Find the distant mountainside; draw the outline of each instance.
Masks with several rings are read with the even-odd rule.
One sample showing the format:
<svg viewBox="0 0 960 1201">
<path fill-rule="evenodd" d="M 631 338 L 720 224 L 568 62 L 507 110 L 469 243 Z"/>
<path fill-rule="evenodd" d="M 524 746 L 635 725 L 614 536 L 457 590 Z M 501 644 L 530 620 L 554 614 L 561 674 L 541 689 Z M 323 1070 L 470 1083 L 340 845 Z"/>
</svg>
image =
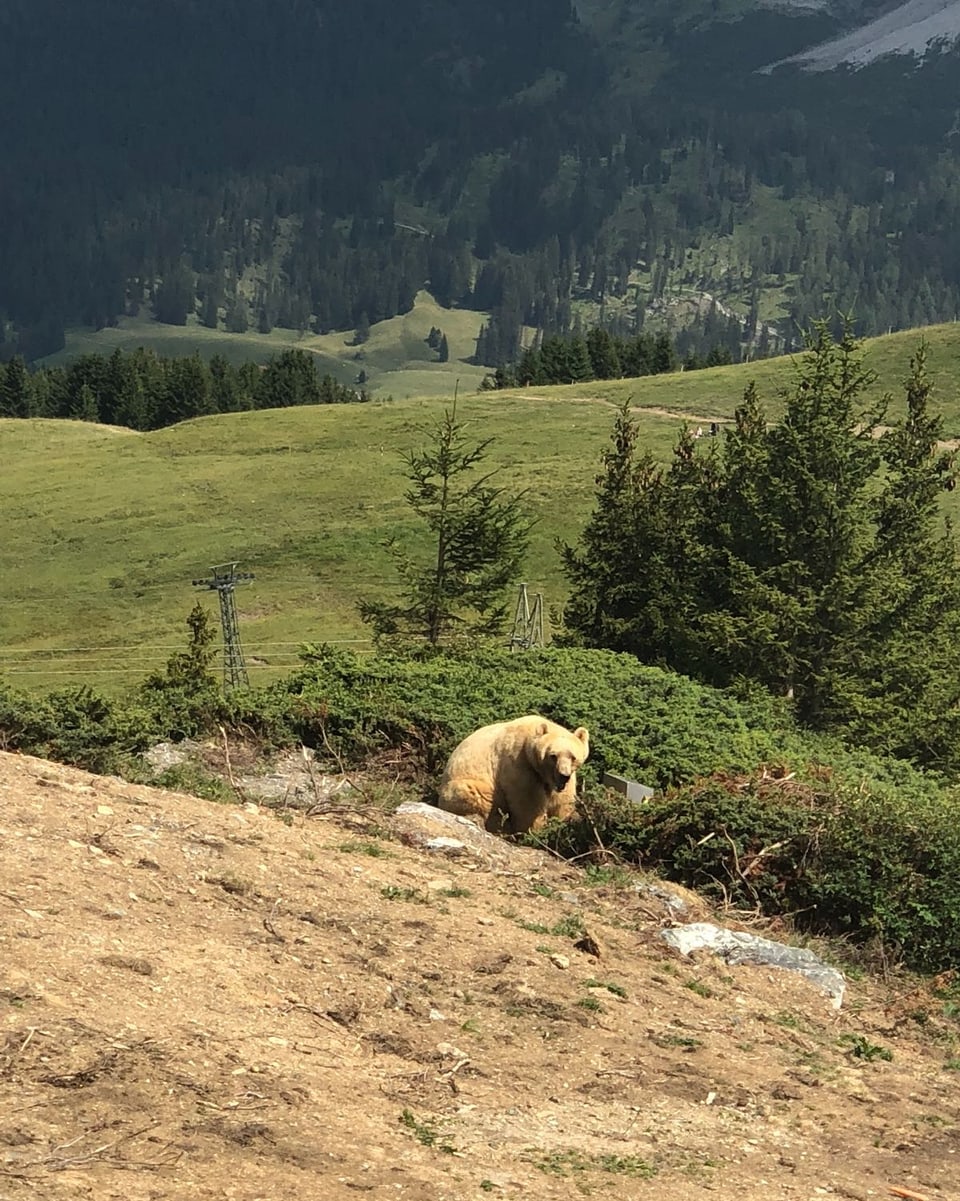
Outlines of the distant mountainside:
<svg viewBox="0 0 960 1201">
<path fill-rule="evenodd" d="M 796 64 L 831 47 L 846 62 L 843 38 L 886 28 L 925 0 L 902 6 L 851 0 L 492 0 L 358 0 L 349 6 L 324 0 L 93 0 L 65 7 L 60 0 L 8 0 L 0 9 L 0 155 L 0 356 L 40 357 L 61 347 L 66 326 L 103 327 L 128 312 L 182 325 L 193 311 L 211 330 L 352 330 L 409 310 L 423 286 L 442 302 L 491 314 L 481 347 L 490 366 L 515 356 L 523 327 L 552 332 L 601 320 L 615 329 L 634 330 L 652 313 L 709 327 L 703 294 L 742 320 L 741 349 L 756 355 L 791 344 L 811 317 L 837 309 L 854 311 L 863 333 L 953 319 L 960 310 L 960 178 L 956 150 L 960 53 L 943 42 L 923 60 L 882 55 L 860 69 L 807 73 Z"/>
<path fill-rule="evenodd" d="M 797 55 L 786 61 L 799 63 L 808 69 L 819 71 L 829 70 L 845 65 L 860 67 L 890 54 L 925 55 L 932 46 L 953 46 L 960 37 L 960 2 L 956 0 L 908 0 L 894 9 L 852 30 Z"/>
</svg>

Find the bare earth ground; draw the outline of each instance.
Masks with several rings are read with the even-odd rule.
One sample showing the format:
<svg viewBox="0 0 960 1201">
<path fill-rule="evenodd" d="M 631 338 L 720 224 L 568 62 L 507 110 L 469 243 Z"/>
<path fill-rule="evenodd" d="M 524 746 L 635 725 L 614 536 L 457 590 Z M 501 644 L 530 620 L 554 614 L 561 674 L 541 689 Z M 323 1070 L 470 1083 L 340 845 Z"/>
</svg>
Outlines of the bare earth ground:
<svg viewBox="0 0 960 1201">
<path fill-rule="evenodd" d="M 802 979 L 770 969 L 682 959 L 657 942 L 668 911 L 630 887 L 590 888 L 580 872 L 532 851 L 505 849 L 498 867 L 451 860 L 401 841 L 399 818 L 343 811 L 313 818 L 240 805 L 218 805 L 9 754 L 0 758 L 0 1198 L 111 1201 L 389 1197 L 409 1199 L 643 1197 L 677 1201 L 704 1194 L 743 1201 L 908 1195 L 943 1200 L 960 1196 L 960 1091 L 943 1038 L 942 1006 L 929 991 L 851 980 L 841 1012 Z M 893 1052 L 891 1061 L 852 1056 L 852 1039 Z"/>
</svg>

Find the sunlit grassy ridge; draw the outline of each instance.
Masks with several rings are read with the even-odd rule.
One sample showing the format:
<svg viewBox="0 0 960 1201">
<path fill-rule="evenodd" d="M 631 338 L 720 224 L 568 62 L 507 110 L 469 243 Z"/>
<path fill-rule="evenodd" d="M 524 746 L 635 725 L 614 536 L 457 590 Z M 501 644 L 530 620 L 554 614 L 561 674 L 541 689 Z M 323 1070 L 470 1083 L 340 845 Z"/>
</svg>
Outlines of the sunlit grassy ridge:
<svg viewBox="0 0 960 1201">
<path fill-rule="evenodd" d="M 477 387 L 487 369 L 465 362 L 475 353 L 477 336 L 485 315 L 476 311 L 443 308 L 426 292 L 419 293 L 412 311 L 372 325 L 369 338 L 361 347 L 353 344 L 354 330 L 317 335 L 277 328 L 267 335 L 252 331 L 238 335 L 203 327 L 194 317 L 183 327 L 161 324 L 149 318 L 122 317 L 116 326 L 95 331 L 77 329 L 68 331 L 65 349 L 43 360 L 44 365 L 67 363 L 86 353 L 109 354 L 117 347 L 127 352 L 142 346 L 164 356 L 184 356 L 196 352 L 207 359 L 219 354 L 236 366 L 248 361 L 263 362 L 287 349 L 298 349 L 313 355 L 319 372 L 332 374 L 340 383 L 353 384 L 362 370 L 366 373 L 368 390 L 398 398 L 450 394 L 458 377 L 465 387 Z M 441 328 L 448 340 L 450 357 L 447 363 L 436 362 L 437 355 L 425 342 L 431 328 Z"/>
<path fill-rule="evenodd" d="M 48 684 L 86 678 L 98 683 L 135 678 L 186 640 L 184 620 L 197 595 L 190 580 L 208 576 L 210 565 L 234 559 L 258 577 L 236 593 L 244 643 L 258 672 L 282 665 L 303 641 L 368 637 L 355 612 L 360 597 L 389 595 L 396 579 L 383 540 L 394 533 L 415 547 L 421 535 L 406 506 L 400 451 L 423 443 L 427 429 L 450 401 L 448 397 L 382 403 L 264 411 L 205 418 L 145 435 L 77 422 L 0 420 L 0 495 L 7 526 L 0 547 L 0 658 L 10 671 L 123 671 L 127 676 L 18 674 L 18 682 Z M 637 408 L 643 444 L 666 460 L 684 415 L 729 419 L 748 379 L 754 378 L 775 415 L 778 386 L 789 383 L 795 364 L 781 360 L 636 380 L 492 393 L 461 391 L 458 411 L 477 438 L 493 437 L 487 465 L 504 468 L 503 484 L 526 492 L 524 503 L 535 524 L 525 578 L 550 609 L 566 596 L 554 542 L 576 538 L 592 507 L 596 472 L 612 426 L 612 406 L 627 397 Z M 960 339 L 956 325 L 924 330 L 948 436 L 960 437 Z M 869 342 L 868 361 L 880 375 L 876 391 L 891 389 L 899 408 L 899 386 L 919 337 L 915 331 Z M 67 658 L 64 648 L 112 648 Z M 42 651 L 57 651 L 56 663 L 36 661 Z"/>
</svg>

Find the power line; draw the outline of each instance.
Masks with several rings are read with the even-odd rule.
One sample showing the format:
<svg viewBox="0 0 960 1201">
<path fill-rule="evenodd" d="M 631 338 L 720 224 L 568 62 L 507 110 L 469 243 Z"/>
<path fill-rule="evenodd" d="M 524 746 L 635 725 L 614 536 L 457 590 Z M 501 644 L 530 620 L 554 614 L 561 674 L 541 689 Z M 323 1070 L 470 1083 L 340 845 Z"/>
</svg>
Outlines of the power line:
<svg viewBox="0 0 960 1201">
<path fill-rule="evenodd" d="M 0 654 L 57 654 L 76 653 L 121 652 L 136 650 L 153 650 L 175 652 L 182 652 L 183 645 L 148 645 L 137 643 L 135 644 L 120 644 L 92 647 L 59 647 L 50 649 L 27 647 L 0 648 Z M 258 648 L 280 646 L 302 646 L 308 643 L 323 643 L 334 645 L 360 643 L 373 643 L 373 638 L 337 638 L 321 637 L 286 641 L 263 641 L 248 644 L 248 648 L 253 647 Z"/>
</svg>

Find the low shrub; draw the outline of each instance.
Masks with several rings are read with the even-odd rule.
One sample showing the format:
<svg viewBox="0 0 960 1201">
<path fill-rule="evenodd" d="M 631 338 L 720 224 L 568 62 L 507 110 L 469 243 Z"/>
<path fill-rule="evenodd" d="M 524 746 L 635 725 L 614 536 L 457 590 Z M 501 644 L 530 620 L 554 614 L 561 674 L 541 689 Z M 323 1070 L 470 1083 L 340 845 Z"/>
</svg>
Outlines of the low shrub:
<svg viewBox="0 0 960 1201">
<path fill-rule="evenodd" d="M 789 915 L 799 930 L 824 935 L 840 935 L 860 944 L 876 939 L 913 969 L 935 971 L 960 966 L 960 796 L 915 773 L 909 784 L 894 785 L 877 777 L 855 779 L 843 772 L 809 764 L 795 776 L 776 778 L 766 774 L 742 777 L 718 775 L 680 787 L 639 807 L 616 793 L 588 790 L 580 800 L 578 817 L 570 823 L 554 823 L 532 838 L 567 856 L 612 855 L 679 882 L 718 901 L 772 915 Z"/>
<path fill-rule="evenodd" d="M 549 648 L 520 655 L 498 650 L 475 650 L 469 655 L 380 656 L 365 659 L 330 647 L 308 648 L 303 668 L 255 698 L 254 711 L 244 716 L 272 737 L 297 739 L 320 751 L 330 748 L 351 763 L 389 747 L 403 749 L 412 769 L 427 777 L 436 774 L 457 742 L 479 726 L 536 711 L 572 729 L 585 724 L 591 729 L 591 758 L 582 770 L 585 780 L 600 779 L 604 771 L 627 772 L 662 788 L 718 769 L 748 770 L 758 763 L 781 758 L 786 748 L 800 741 L 785 710 L 767 698 L 742 700 L 659 669 L 643 666 L 630 655 L 602 651 Z"/>
</svg>

